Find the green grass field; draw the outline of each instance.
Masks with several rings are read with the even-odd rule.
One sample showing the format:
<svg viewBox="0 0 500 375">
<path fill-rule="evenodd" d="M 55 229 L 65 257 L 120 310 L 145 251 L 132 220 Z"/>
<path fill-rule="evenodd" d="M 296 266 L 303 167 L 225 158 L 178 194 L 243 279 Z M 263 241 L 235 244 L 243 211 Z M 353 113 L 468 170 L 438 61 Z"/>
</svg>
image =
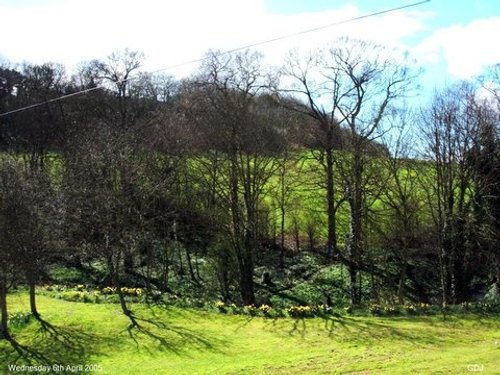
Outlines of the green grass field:
<svg viewBox="0 0 500 375">
<path fill-rule="evenodd" d="M 105 374 L 346 374 L 465 374 L 477 371 L 486 374 L 500 374 L 500 316 L 451 316 L 444 320 L 442 316 L 392 318 L 347 316 L 325 320 L 319 318 L 299 320 L 284 318 L 275 320 L 245 316 L 220 314 L 188 309 L 132 306 L 140 319 L 141 329 L 128 330 L 129 320 L 120 313 L 119 305 L 75 303 L 39 296 L 39 309 L 44 319 L 54 326 L 45 332 L 34 318 L 27 325 L 13 329 L 15 338 L 25 351 L 31 351 L 32 363 L 42 363 L 50 367 L 51 373 L 90 372 Z M 0 365 L 3 373 L 9 373 L 9 365 L 28 363 L 6 342 L 0 341 Z M 29 308 L 27 296 L 24 292 L 9 295 L 10 313 L 27 312 Z"/>
</svg>

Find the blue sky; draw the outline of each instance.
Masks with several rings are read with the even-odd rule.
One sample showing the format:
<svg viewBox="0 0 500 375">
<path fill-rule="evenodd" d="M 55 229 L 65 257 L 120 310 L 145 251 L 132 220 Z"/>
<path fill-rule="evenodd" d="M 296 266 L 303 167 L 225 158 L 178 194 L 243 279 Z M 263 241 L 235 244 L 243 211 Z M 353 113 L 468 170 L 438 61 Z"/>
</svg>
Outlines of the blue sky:
<svg viewBox="0 0 500 375">
<path fill-rule="evenodd" d="M 421 6 L 432 10 L 439 14 L 437 21 L 434 26 L 445 26 L 448 24 L 458 22 L 467 22 L 475 18 L 488 17 L 500 12 L 500 2 L 496 0 L 432 0 L 430 3 Z M 265 0 L 265 6 L 268 11 L 273 13 L 290 14 L 295 14 L 305 12 L 312 12 L 323 11 L 334 8 L 343 6 L 347 3 L 354 4 L 367 13 L 374 10 L 374 6 L 389 8 L 402 6 L 418 2 L 418 0 L 411 1 L 391 0 L 376 1 L 370 0 L 355 0 L 351 1 L 337 0 Z"/>
<path fill-rule="evenodd" d="M 209 49 L 229 49 L 319 26 L 413 3 L 417 0 L 211 0 L 178 0 L 0 0 L 0 16 L 3 29 L 10 32 L 5 33 L 0 44 L 0 58 L 15 62 L 28 61 L 38 63 L 51 61 L 64 63 L 71 71 L 78 62 L 95 58 L 103 59 L 112 52 L 128 47 L 146 53 L 145 70 L 155 70 L 199 58 Z M 421 79 L 426 89 L 459 79 L 466 79 L 480 73 L 485 66 L 500 62 L 500 49 L 497 41 L 500 34 L 500 0 L 433 0 L 422 5 L 285 40 L 259 48 L 272 65 L 279 65 L 289 49 L 305 50 L 324 47 L 340 36 L 345 35 L 374 41 L 402 51 L 408 51 L 425 71 Z M 196 66 L 186 66 L 170 72 L 178 76 L 189 74 Z"/>
</svg>

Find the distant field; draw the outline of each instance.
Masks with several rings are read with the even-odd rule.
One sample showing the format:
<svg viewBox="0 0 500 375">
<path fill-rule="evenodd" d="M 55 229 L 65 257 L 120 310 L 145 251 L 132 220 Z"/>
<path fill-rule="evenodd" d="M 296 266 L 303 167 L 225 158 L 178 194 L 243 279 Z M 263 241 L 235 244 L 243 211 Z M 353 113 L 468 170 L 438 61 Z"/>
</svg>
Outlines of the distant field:
<svg viewBox="0 0 500 375">
<path fill-rule="evenodd" d="M 180 308 L 149 308 L 137 305 L 132 307 L 141 319 L 143 330 L 127 330 L 129 322 L 120 312 L 118 305 L 75 303 L 39 296 L 39 309 L 46 320 L 54 326 L 57 336 L 40 330 L 40 324 L 32 319 L 26 326 L 13 329 L 18 342 L 39 357 L 38 363 L 50 365 L 53 373 L 90 372 L 105 374 L 355 374 L 468 374 L 476 372 L 484 374 L 500 374 L 500 316 L 452 316 L 443 321 L 443 317 L 395 317 L 391 318 L 346 316 L 329 320 L 317 318 L 304 320 L 252 318 L 248 316 L 227 315 Z M 9 365 L 27 363 L 5 342 L 0 340 L 0 369 L 9 374 Z M 23 293 L 9 295 L 10 313 L 27 312 L 29 308 L 27 295 Z"/>
</svg>

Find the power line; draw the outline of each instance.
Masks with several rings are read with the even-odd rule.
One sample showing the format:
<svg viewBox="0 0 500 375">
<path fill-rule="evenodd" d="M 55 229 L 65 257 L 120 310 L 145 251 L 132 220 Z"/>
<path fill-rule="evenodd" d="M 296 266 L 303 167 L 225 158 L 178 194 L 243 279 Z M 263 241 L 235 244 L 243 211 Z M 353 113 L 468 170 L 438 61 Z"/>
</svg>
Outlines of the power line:
<svg viewBox="0 0 500 375">
<path fill-rule="evenodd" d="M 423 0 L 413 3 L 376 12 L 371 13 L 364 15 L 312 28 L 270 39 L 242 46 L 221 52 L 220 55 L 225 55 L 260 46 L 296 37 L 302 35 L 353 22 L 376 16 L 393 12 L 400 10 L 418 6 L 431 1 L 432 0 Z M 37 103 L 26 106 L 13 110 L 2 113 L 0 113 L 0 117 L 6 116 L 31 109 L 44 105 L 56 102 L 80 95 L 99 90 L 104 89 L 105 85 L 100 85 L 98 86 L 82 90 Z M 206 58 L 202 57 L 200 58 L 172 65 L 150 72 L 153 73 L 157 73 L 166 71 L 192 64 L 201 62 Z M 134 76 L 117 82 L 120 83 L 124 83 L 138 79 L 140 77 Z"/>
</svg>

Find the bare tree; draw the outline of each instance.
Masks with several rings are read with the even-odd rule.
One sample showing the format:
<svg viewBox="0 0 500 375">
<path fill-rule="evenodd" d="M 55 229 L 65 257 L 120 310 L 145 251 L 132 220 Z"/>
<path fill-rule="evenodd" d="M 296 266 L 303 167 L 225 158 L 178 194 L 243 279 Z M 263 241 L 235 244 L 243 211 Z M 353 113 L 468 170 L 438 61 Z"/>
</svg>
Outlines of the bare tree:
<svg viewBox="0 0 500 375">
<path fill-rule="evenodd" d="M 478 234 L 478 239 L 488 251 L 488 259 L 491 259 L 493 278 L 495 282 L 494 286 L 497 298 L 500 296 L 500 253 L 499 248 L 500 228 L 500 184 L 498 184 L 500 173 L 500 64 L 495 64 L 487 69 L 485 73 L 478 78 L 480 88 L 476 94 L 474 111 L 478 124 L 478 131 L 476 141 L 473 149 L 469 156 L 469 162 L 473 171 L 475 184 L 474 189 L 474 202 L 473 206 L 476 218 L 476 225 L 483 225 Z"/>
<path fill-rule="evenodd" d="M 311 117 L 316 123 L 321 135 L 318 152 L 311 153 L 324 169 L 324 183 L 326 194 L 326 200 L 328 224 L 327 255 L 331 258 L 337 255 L 337 242 L 336 215 L 339 204 L 336 194 L 334 175 L 334 150 L 339 148 L 339 128 L 334 116 L 335 110 L 332 106 L 325 109 L 322 101 L 327 93 L 327 88 L 319 78 L 321 69 L 320 58 L 320 52 L 313 53 L 302 59 L 297 52 L 292 52 L 289 57 L 283 69 L 283 75 L 293 80 L 290 87 L 280 91 L 293 95 L 298 95 L 304 103 L 291 100 L 287 100 L 284 105 L 291 109 Z"/>
<path fill-rule="evenodd" d="M 200 75 L 196 78 L 197 96 L 192 108 L 196 108 L 192 115 L 199 125 L 200 135 L 204 138 L 200 144 L 202 152 L 200 162 L 196 164 L 202 169 L 200 176 L 211 176 L 211 196 L 217 195 L 218 201 L 230 214 L 230 220 L 225 223 L 226 233 L 231 239 L 239 270 L 241 296 L 244 304 L 255 304 L 253 273 L 255 257 L 259 246 L 259 210 L 262 205 L 267 182 L 274 173 L 276 161 L 272 150 L 277 148 L 273 143 L 275 139 L 270 121 L 269 112 L 259 110 L 258 99 L 268 85 L 261 64 L 260 54 L 247 52 L 231 55 L 210 53 L 203 63 Z M 217 170 L 213 169 L 217 165 Z"/>
<path fill-rule="evenodd" d="M 20 201 L 19 205 L 23 212 L 18 213 L 17 220 L 21 220 L 22 224 L 18 230 L 14 244 L 18 250 L 16 255 L 20 266 L 24 273 L 29 288 L 30 308 L 33 315 L 36 319 L 41 320 L 36 303 L 36 286 L 45 275 L 47 267 L 57 251 L 56 245 L 58 241 L 58 222 L 55 209 L 55 197 L 49 175 L 45 171 L 24 170 L 20 168 L 19 173 L 24 174 L 23 185 L 18 192 Z"/>
<path fill-rule="evenodd" d="M 131 144 L 128 140 L 129 133 L 122 132 L 102 124 L 79 135 L 71 144 L 71 151 L 65 155 L 64 185 L 67 205 L 68 243 L 79 252 L 83 252 L 84 258 L 101 260 L 106 267 L 109 282 L 116 288 L 122 310 L 131 320 L 134 326 L 138 325 L 132 312 L 128 308 L 122 290 L 121 276 L 127 266 L 126 256 L 132 253 L 135 231 L 141 218 L 141 212 L 137 210 L 134 199 L 136 170 L 132 158 Z"/>
<path fill-rule="evenodd" d="M 91 95 L 77 98 L 73 101 L 75 108 L 78 123 L 92 123 L 96 121 L 104 122 L 108 125 L 124 129 L 130 128 L 141 118 L 152 110 L 145 104 L 156 103 L 158 99 L 151 96 L 151 82 L 146 75 L 140 75 L 139 71 L 144 57 L 142 53 L 126 49 L 112 53 L 105 61 L 96 60 L 80 63 L 77 72 L 72 79 L 74 85 L 79 89 L 101 88 L 98 90 L 94 90 Z"/>
<path fill-rule="evenodd" d="M 22 177 L 19 172 L 21 169 L 20 164 L 4 157 L 0 159 L 0 311 L 1 315 L 0 320 L 0 337 L 8 340 L 12 339 L 8 327 L 7 291 L 20 273 L 19 263 L 17 258 L 19 249 L 16 245 L 18 231 L 23 227 L 23 219 L 26 217 L 21 196 L 25 185 Z"/>
<path fill-rule="evenodd" d="M 440 264 L 442 303 L 461 301 L 467 299 L 467 285 L 471 280 L 473 263 L 472 250 L 477 245 L 469 246 L 469 240 L 473 240 L 475 236 L 467 237 L 467 231 L 471 226 L 470 217 L 474 200 L 474 172 L 469 160 L 477 142 L 480 126 L 477 115 L 477 107 L 474 87 L 465 82 L 436 94 L 430 107 L 424 113 L 422 133 L 426 143 L 427 156 L 432 164 L 432 173 L 422 174 L 423 184 L 428 196 L 429 207 L 436 227 Z"/>
<path fill-rule="evenodd" d="M 479 76 L 479 82 L 482 88 L 488 92 L 491 96 L 492 101 L 496 106 L 497 111 L 500 111 L 500 62 L 489 67 L 483 75 Z"/>
<path fill-rule="evenodd" d="M 52 152 L 56 151 L 61 145 L 64 138 L 66 117 L 61 103 L 51 105 L 47 104 L 38 106 L 28 111 L 24 111 L 8 116 L 7 125 L 2 131 L 6 134 L 7 149 L 20 154 L 32 169 L 43 169 Z M 10 105 L 16 108 L 46 101 L 61 95 L 69 87 L 63 65 L 50 63 L 39 65 L 24 65 L 20 74 L 20 81 L 15 86 L 15 95 L 10 95 Z"/>
<path fill-rule="evenodd" d="M 391 153 L 385 157 L 380 158 L 380 167 L 388 175 L 381 181 L 384 187 L 379 199 L 383 204 L 383 216 L 387 219 L 381 220 L 380 214 L 377 219 L 380 226 L 378 233 L 382 233 L 399 263 L 399 276 L 397 286 L 397 296 L 399 304 L 405 304 L 405 290 L 408 273 L 409 264 L 413 252 L 418 248 L 422 208 L 419 179 L 418 175 L 422 172 L 418 162 L 411 157 L 417 152 L 415 145 L 415 136 L 411 129 L 411 125 L 414 120 L 414 116 L 404 110 L 399 118 L 399 126 L 392 131 L 384 135 L 384 143 Z"/>
<path fill-rule="evenodd" d="M 343 164 L 343 185 L 350 212 L 350 237 L 347 245 L 351 284 L 351 299 L 354 304 L 359 303 L 361 297 L 357 288 L 357 273 L 362 261 L 364 244 L 363 237 L 363 221 L 365 206 L 365 189 L 367 185 L 366 164 L 375 140 L 383 131 L 383 122 L 386 115 L 390 114 L 395 102 L 406 94 L 410 86 L 409 72 L 404 62 L 391 56 L 389 51 L 378 45 L 363 41 L 341 38 L 328 49 L 310 54 L 307 58 L 301 61 L 296 55 L 291 55 L 284 69 L 285 74 L 296 82 L 286 91 L 304 99 L 304 105 L 295 108 L 312 117 L 322 131 L 323 136 L 321 148 L 324 163 L 328 224 L 328 255 L 332 256 L 337 252 L 336 213 L 342 199 L 336 198 L 334 183 L 335 177 L 334 172 L 336 161 L 335 149 L 343 149 L 349 151 L 348 162 Z M 348 130 L 343 134 L 342 129 Z"/>
<path fill-rule="evenodd" d="M 301 167 L 299 161 L 301 157 L 300 152 L 297 148 L 299 135 L 299 124 L 301 119 L 291 113 L 281 110 L 274 122 L 279 127 L 282 143 L 276 171 L 278 178 L 278 183 L 271 188 L 269 192 L 278 211 L 279 223 L 279 240 L 280 252 L 279 263 L 281 268 L 284 269 L 285 247 L 285 243 L 287 220 L 290 216 L 290 212 L 297 208 L 296 195 L 297 189 L 300 182 Z"/>
<path fill-rule="evenodd" d="M 116 92 L 118 114 L 119 114 L 117 121 L 122 129 L 127 127 L 133 124 L 135 120 L 136 110 L 134 112 L 129 99 L 131 96 L 131 87 L 133 86 L 132 75 L 140 68 L 144 55 L 138 52 L 126 49 L 122 51 L 113 53 L 108 57 L 107 62 L 99 64 L 100 71 L 99 73 L 103 80 L 109 84 L 111 89 Z"/>
</svg>

